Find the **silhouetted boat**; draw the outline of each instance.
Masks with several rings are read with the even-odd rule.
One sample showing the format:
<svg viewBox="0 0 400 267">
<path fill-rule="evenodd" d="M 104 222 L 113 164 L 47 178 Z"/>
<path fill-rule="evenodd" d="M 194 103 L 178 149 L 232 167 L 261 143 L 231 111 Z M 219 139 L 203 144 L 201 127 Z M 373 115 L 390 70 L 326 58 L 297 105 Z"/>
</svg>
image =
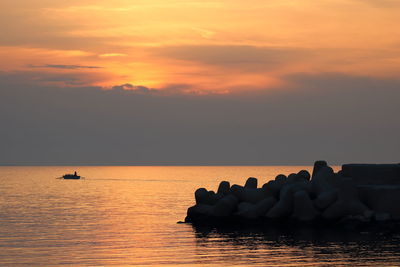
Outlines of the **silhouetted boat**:
<svg viewBox="0 0 400 267">
<path fill-rule="evenodd" d="M 71 174 L 65 174 L 64 176 L 63 174 L 63 179 L 80 179 L 81 177 L 82 176 Z"/>
<path fill-rule="evenodd" d="M 59 178 L 64 179 L 81 179 L 81 176 L 77 175 L 77 172 L 73 173 L 75 174 L 66 174 Z"/>
</svg>

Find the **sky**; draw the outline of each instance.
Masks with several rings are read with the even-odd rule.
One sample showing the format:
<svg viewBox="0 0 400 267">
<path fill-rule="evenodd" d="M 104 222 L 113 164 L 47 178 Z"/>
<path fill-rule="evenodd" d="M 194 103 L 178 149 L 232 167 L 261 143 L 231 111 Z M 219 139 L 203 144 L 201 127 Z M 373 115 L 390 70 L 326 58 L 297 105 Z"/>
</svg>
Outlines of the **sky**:
<svg viewBox="0 0 400 267">
<path fill-rule="evenodd" d="M 172 0 L 168 1 L 136 0 L 73 0 L 65 1 L 43 0 L 1 0 L 0 6 L 0 164 L 175 164 L 312 164 L 313 160 L 325 159 L 335 164 L 351 162 L 400 162 L 400 134 L 400 34 L 400 0 L 333 0 L 311 1 L 234 0 L 206 1 Z"/>
</svg>

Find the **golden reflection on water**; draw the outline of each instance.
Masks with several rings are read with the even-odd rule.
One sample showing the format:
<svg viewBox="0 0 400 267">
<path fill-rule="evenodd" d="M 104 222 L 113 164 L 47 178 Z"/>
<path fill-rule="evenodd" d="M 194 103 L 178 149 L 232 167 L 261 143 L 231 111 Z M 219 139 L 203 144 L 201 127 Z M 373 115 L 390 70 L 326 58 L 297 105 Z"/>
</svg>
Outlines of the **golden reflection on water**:
<svg viewBox="0 0 400 267">
<path fill-rule="evenodd" d="M 200 186 L 215 190 L 222 179 L 241 184 L 250 176 L 258 177 L 261 185 L 281 173 L 287 174 L 303 169 L 311 170 L 311 167 L 276 166 L 272 167 L 259 166 L 237 167 L 150 167 L 0 167 L 0 264 L 5 266 L 31 264 L 43 266 L 64 264 L 97 266 L 102 265 L 224 265 L 251 264 L 265 266 L 310 266 L 346 264 L 358 265 L 365 264 L 373 266 L 375 262 L 398 263 L 400 254 L 393 240 L 399 240 L 398 236 L 381 240 L 364 233 L 352 236 L 347 234 L 338 239 L 337 233 L 328 233 L 292 231 L 282 233 L 273 229 L 258 231 L 253 229 L 229 230 L 194 228 L 190 225 L 175 223 L 185 218 L 186 209 L 194 203 L 193 192 Z M 59 180 L 54 178 L 75 170 L 87 179 L 81 180 Z"/>
</svg>

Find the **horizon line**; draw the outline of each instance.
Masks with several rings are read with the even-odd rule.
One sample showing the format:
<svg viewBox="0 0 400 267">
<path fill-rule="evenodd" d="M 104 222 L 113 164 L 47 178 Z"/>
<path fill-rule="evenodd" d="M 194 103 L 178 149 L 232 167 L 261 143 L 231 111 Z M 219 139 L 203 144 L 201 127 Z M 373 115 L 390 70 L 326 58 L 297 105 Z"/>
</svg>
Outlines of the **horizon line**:
<svg viewBox="0 0 400 267">
<path fill-rule="evenodd" d="M 183 164 L 185 163 L 179 164 L 144 164 L 82 164 L 62 163 L 58 164 L 40 163 L 34 164 L 36 163 L 12 164 L 1 164 L 0 162 L 0 167 L 67 167 L 71 166 L 88 167 L 221 167 L 225 166 L 234 167 L 249 167 L 253 166 L 255 167 L 282 166 L 313 166 L 314 162 L 307 164 L 272 164 L 251 163 L 231 164 L 227 163 L 223 164 L 224 163 L 216 164 Z M 343 164 L 328 164 L 331 166 L 340 166 Z"/>
</svg>

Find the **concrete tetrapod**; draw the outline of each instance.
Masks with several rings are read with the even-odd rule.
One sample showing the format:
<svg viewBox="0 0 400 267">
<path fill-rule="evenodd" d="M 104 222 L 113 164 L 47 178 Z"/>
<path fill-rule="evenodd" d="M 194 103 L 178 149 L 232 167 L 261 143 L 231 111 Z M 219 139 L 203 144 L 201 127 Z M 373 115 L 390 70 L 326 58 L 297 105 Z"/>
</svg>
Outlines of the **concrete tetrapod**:
<svg viewBox="0 0 400 267">
<path fill-rule="evenodd" d="M 246 182 L 244 187 L 246 188 L 250 188 L 255 189 L 257 188 L 258 182 L 257 178 L 251 177 L 249 177 Z"/>
<path fill-rule="evenodd" d="M 302 190 L 298 191 L 294 194 L 294 205 L 292 217 L 300 221 L 311 221 L 317 218 L 320 214 L 314 207 L 312 202 L 307 192 Z"/>
<path fill-rule="evenodd" d="M 317 173 L 315 173 L 311 181 L 312 192 L 316 195 L 316 199 L 314 201 L 314 205 L 320 210 L 324 210 L 329 206 L 336 201 L 337 197 L 337 190 L 328 182 L 334 174 L 333 170 L 329 167 L 326 166 L 319 169 Z"/>
<path fill-rule="evenodd" d="M 255 219 L 259 218 L 267 213 L 276 203 L 276 199 L 273 197 L 268 197 L 261 201 L 256 204 L 254 204 L 246 202 L 241 202 L 238 207 L 238 211 L 236 214 L 237 216 L 248 219 Z"/>
<path fill-rule="evenodd" d="M 372 216 L 373 212 L 367 206 L 361 202 L 359 198 L 357 189 L 353 183 L 351 179 L 343 179 L 338 193 L 338 197 L 337 201 L 327 208 L 322 214 L 323 218 L 328 219 L 336 219 L 343 218 L 347 216 L 363 216 L 367 218 Z"/>
<path fill-rule="evenodd" d="M 227 217 L 231 215 L 236 209 L 238 204 L 238 200 L 235 196 L 231 195 L 227 195 L 221 199 L 212 207 L 210 215 L 217 217 Z"/>
<path fill-rule="evenodd" d="M 218 188 L 217 192 L 218 194 L 222 194 L 224 195 L 229 194 L 230 190 L 230 183 L 227 181 L 221 181 Z"/>
</svg>

